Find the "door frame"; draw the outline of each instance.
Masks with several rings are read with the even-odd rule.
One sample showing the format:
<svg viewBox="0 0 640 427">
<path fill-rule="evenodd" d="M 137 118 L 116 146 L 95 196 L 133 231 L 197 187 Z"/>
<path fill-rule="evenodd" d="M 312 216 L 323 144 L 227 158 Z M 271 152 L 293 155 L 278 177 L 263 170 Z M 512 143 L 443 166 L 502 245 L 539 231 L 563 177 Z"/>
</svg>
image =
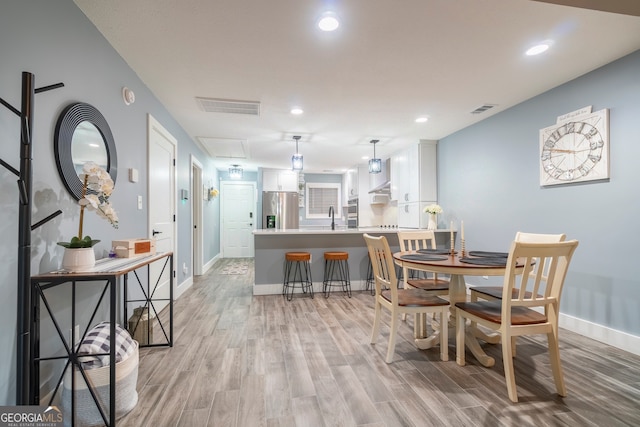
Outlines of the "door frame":
<svg viewBox="0 0 640 427">
<path fill-rule="evenodd" d="M 192 154 L 190 155 L 191 163 L 190 173 L 191 191 L 192 195 L 191 200 L 191 234 L 192 242 L 191 249 L 192 271 L 193 276 L 198 276 L 203 274 L 203 202 L 205 195 L 205 191 L 203 179 L 203 164 Z"/>
<path fill-rule="evenodd" d="M 257 211 L 258 198 L 257 197 L 257 186 L 255 181 L 222 180 L 220 182 L 220 190 L 221 195 L 220 202 L 220 253 L 222 258 L 225 258 L 224 246 L 225 240 L 224 212 L 225 195 L 226 191 L 222 191 L 225 185 L 240 185 L 238 184 L 251 185 L 253 188 L 253 203 L 255 215 L 251 231 L 256 230 L 257 223 L 256 222 L 258 218 Z M 252 257 L 255 257 L 255 244 L 254 244 Z"/>
<path fill-rule="evenodd" d="M 149 112 L 147 115 L 147 207 L 150 207 L 150 195 L 151 191 L 150 174 L 151 166 L 149 152 L 151 144 L 151 136 L 153 132 L 156 132 L 166 139 L 172 147 L 172 155 L 174 167 L 172 168 L 171 191 L 175 196 L 171 201 L 171 208 L 174 214 L 173 229 L 173 240 L 172 244 L 173 262 L 171 273 L 173 277 L 173 288 L 174 300 L 179 296 L 177 292 L 178 286 L 176 274 L 177 269 L 178 257 L 177 248 L 178 232 L 177 225 L 178 221 L 177 200 L 177 169 L 176 164 L 177 160 L 177 139 L 162 126 L 159 121 L 155 119 Z M 148 208 L 147 216 L 148 236 L 152 237 L 153 227 L 151 220 L 151 213 Z M 148 279 L 151 280 L 150 276 Z"/>
</svg>

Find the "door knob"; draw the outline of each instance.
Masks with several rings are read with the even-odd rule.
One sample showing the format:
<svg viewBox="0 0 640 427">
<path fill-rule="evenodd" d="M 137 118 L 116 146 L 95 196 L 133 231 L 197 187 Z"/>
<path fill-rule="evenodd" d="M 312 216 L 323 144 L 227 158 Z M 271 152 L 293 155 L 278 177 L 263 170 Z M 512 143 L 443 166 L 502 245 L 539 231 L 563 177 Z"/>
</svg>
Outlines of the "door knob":
<svg viewBox="0 0 640 427">
<path fill-rule="evenodd" d="M 154 230 L 152 232 L 152 236 L 154 236 L 158 234 L 160 234 L 163 232 Z"/>
</svg>

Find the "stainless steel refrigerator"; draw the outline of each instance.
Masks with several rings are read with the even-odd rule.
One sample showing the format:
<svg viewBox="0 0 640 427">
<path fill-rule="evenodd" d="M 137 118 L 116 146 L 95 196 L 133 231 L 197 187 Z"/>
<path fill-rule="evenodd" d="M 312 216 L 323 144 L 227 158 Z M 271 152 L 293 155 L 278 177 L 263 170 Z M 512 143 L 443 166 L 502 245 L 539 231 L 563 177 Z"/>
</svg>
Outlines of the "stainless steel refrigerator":
<svg viewBox="0 0 640 427">
<path fill-rule="evenodd" d="M 289 229 L 299 229 L 299 196 L 298 192 L 291 192 L 265 191 L 262 195 L 262 228 Z"/>
</svg>

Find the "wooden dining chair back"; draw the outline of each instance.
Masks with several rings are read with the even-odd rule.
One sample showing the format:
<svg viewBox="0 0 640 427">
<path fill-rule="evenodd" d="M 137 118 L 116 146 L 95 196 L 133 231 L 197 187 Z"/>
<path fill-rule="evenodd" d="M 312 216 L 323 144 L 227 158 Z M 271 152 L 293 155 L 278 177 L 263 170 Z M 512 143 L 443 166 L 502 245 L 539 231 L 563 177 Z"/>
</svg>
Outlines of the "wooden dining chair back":
<svg viewBox="0 0 640 427">
<path fill-rule="evenodd" d="M 422 289 L 436 295 L 448 295 L 449 291 L 449 282 L 435 273 L 431 273 L 419 272 L 426 275 L 425 277 L 412 277 L 420 273 L 409 269 L 403 265 L 403 276 L 405 285 L 411 288 L 415 288 Z M 436 249 L 436 240 L 434 230 L 417 230 L 415 231 L 398 231 L 399 246 L 401 251 L 415 251 L 423 249 Z"/>
<path fill-rule="evenodd" d="M 498 300 L 455 303 L 456 313 L 457 364 L 465 365 L 465 321 L 469 320 L 499 333 L 502 337 L 502 350 L 504 369 L 509 398 L 514 402 L 518 401 L 514 374 L 512 346 L 504 343 L 511 343 L 511 338 L 524 335 L 547 334 L 550 361 L 557 391 L 560 396 L 565 396 L 566 392 L 560 360 L 558 340 L 558 327 L 560 300 L 569 265 L 578 243 L 577 239 L 565 242 L 541 243 L 533 243 L 518 241 L 512 243 L 507 262 L 502 298 Z"/>
<path fill-rule="evenodd" d="M 515 241 L 533 243 L 552 243 L 565 241 L 567 235 L 563 234 L 540 234 L 534 233 L 516 232 Z M 501 286 L 476 286 L 474 287 L 470 287 L 470 297 L 471 301 L 477 301 L 478 299 L 489 300 L 502 299 L 503 287 Z M 531 275 L 537 274 L 536 270 L 532 270 Z M 536 263 L 537 266 L 544 265 L 541 263 Z"/>
<path fill-rule="evenodd" d="M 385 236 L 374 237 L 368 234 L 364 234 L 373 270 L 375 290 L 375 314 L 371 338 L 371 344 L 375 344 L 380 333 L 382 308 L 389 310 L 391 315 L 391 322 L 388 348 L 385 361 L 391 363 L 394 355 L 399 323 L 399 316 L 403 314 L 426 314 L 435 312 L 439 314 L 439 324 L 441 360 L 448 361 L 448 323 L 447 319 L 449 308 L 449 302 L 437 296 L 429 294 L 419 289 L 399 289 L 393 257 L 387 240 Z"/>
</svg>

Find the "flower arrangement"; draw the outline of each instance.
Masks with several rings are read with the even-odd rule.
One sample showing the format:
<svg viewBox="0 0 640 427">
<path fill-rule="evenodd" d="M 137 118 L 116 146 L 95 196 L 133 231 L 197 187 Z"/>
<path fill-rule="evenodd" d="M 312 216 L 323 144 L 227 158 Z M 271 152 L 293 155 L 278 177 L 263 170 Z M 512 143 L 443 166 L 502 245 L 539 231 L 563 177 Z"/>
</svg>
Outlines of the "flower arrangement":
<svg viewBox="0 0 640 427">
<path fill-rule="evenodd" d="M 426 213 L 431 214 L 439 214 L 443 212 L 443 210 L 440 205 L 435 204 L 431 204 L 431 205 L 426 206 L 423 211 Z"/>
<path fill-rule="evenodd" d="M 218 196 L 219 194 L 219 190 L 214 187 L 211 187 L 209 191 L 209 199 L 212 199 Z"/>
<path fill-rule="evenodd" d="M 118 217 L 111 204 L 109 198 L 114 188 L 114 183 L 109 174 L 103 169 L 93 162 L 87 162 L 83 167 L 83 173 L 78 176 L 83 182 L 82 193 L 82 197 L 79 201 L 80 209 L 80 213 L 78 235 L 73 237 L 69 242 L 58 242 L 58 245 L 68 248 L 91 248 L 101 240 L 94 240 L 88 235 L 83 237 L 83 227 L 84 213 L 85 209 L 96 212 L 99 216 L 108 220 L 114 228 L 118 228 Z M 87 194 L 88 190 L 92 191 Z"/>
</svg>

